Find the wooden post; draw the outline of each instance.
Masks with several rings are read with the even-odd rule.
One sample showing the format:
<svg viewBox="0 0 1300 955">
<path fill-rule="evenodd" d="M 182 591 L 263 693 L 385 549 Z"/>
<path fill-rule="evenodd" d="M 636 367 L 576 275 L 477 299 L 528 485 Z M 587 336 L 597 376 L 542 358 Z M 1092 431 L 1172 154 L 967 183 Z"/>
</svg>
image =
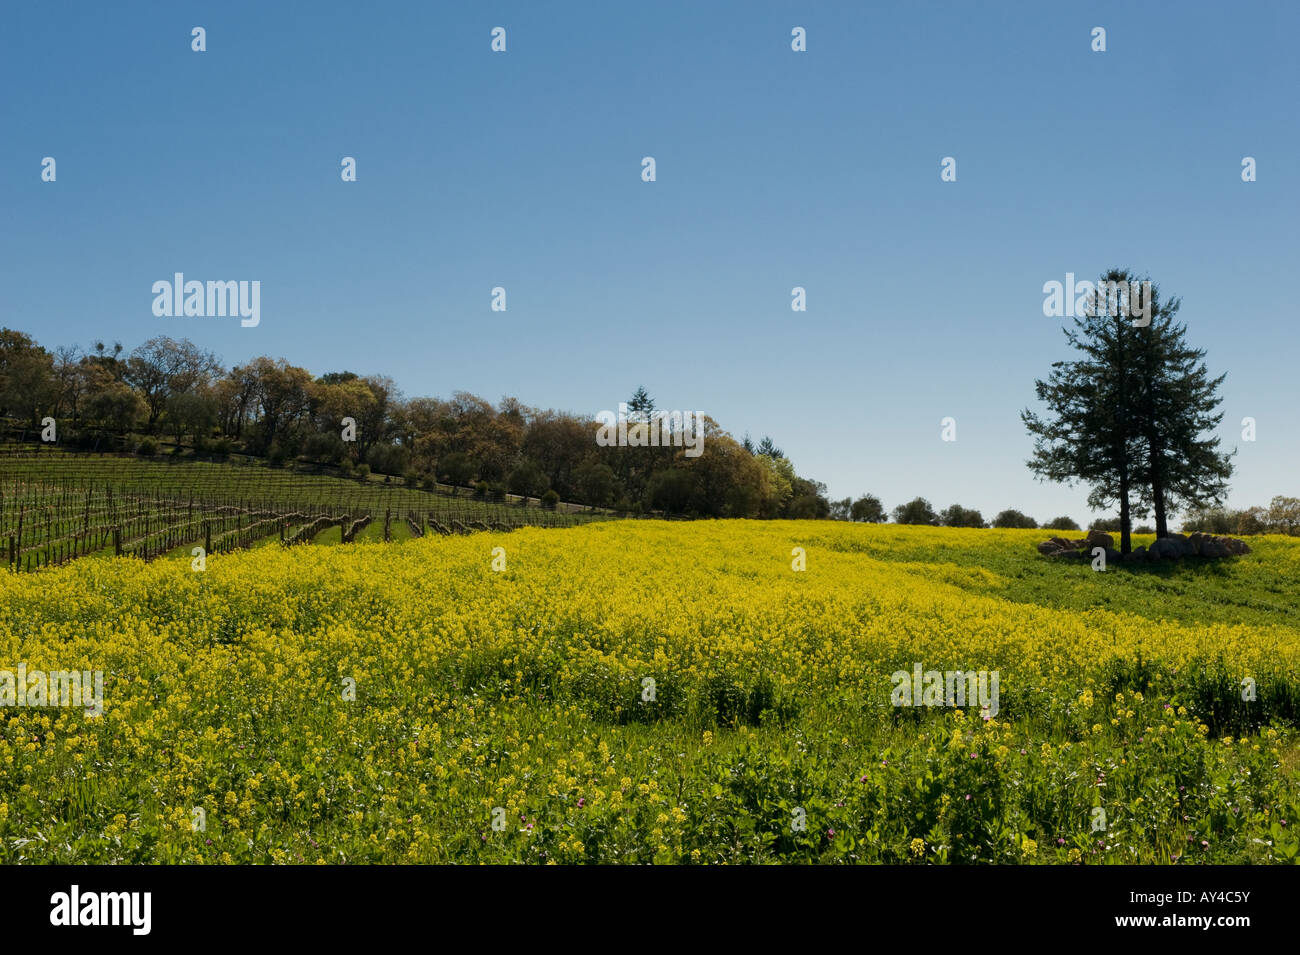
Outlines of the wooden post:
<svg viewBox="0 0 1300 955">
<path fill-rule="evenodd" d="M 121 534 L 120 527 L 115 527 L 113 530 L 113 535 L 115 554 L 117 556 L 122 556 Z"/>
</svg>

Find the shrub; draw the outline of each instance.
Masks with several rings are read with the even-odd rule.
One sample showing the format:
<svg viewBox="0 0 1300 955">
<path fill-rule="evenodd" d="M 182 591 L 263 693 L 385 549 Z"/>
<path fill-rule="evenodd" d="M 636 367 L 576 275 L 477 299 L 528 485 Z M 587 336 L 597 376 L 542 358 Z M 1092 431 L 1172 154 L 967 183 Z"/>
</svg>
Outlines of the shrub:
<svg viewBox="0 0 1300 955">
<path fill-rule="evenodd" d="M 856 522 L 885 523 L 888 519 L 888 515 L 879 498 L 870 494 L 866 494 L 851 503 L 850 510 L 851 519 Z"/>
<path fill-rule="evenodd" d="M 475 476 L 476 466 L 467 455 L 461 452 L 453 452 L 444 456 L 438 461 L 437 474 L 440 479 L 456 488 L 465 485 Z"/>
<path fill-rule="evenodd" d="M 146 457 L 155 455 L 158 451 L 158 445 L 155 439 L 151 437 L 145 437 L 138 443 L 136 451 L 138 455 Z"/>
<path fill-rule="evenodd" d="M 497 502 L 504 502 L 508 493 L 506 485 L 502 482 L 498 481 L 489 485 L 489 496 L 492 501 Z"/>
<path fill-rule="evenodd" d="M 473 485 L 474 497 L 481 500 L 486 499 L 490 492 L 490 485 L 485 481 L 480 481 Z"/>
<path fill-rule="evenodd" d="M 553 489 L 549 489 L 541 496 L 541 502 L 543 507 L 551 509 L 555 509 L 559 503 L 560 497 L 558 493 Z"/>
<path fill-rule="evenodd" d="M 1078 523 L 1068 516 L 1059 516 L 1042 525 L 1043 529 L 1063 531 L 1077 531 L 1081 529 Z"/>
<path fill-rule="evenodd" d="M 939 523 L 948 527 L 958 527 L 983 528 L 987 526 L 979 510 L 966 508 L 958 504 L 954 504 L 942 511 L 939 517 Z"/>
<path fill-rule="evenodd" d="M 303 454 L 310 460 L 328 464 L 338 463 L 346 453 L 346 448 L 343 442 L 335 432 L 313 434 L 307 438 L 303 446 Z"/>
<path fill-rule="evenodd" d="M 362 482 L 367 482 L 371 471 L 369 464 L 361 463 L 355 467 L 354 472 L 355 476 Z"/>
<path fill-rule="evenodd" d="M 938 525 L 939 518 L 928 501 L 920 496 L 905 504 L 897 506 L 894 510 L 893 514 L 895 522 L 900 524 L 921 525 Z"/>
<path fill-rule="evenodd" d="M 400 445 L 388 444 L 376 444 L 369 449 L 366 460 L 372 471 L 389 475 L 400 475 L 409 469 L 410 453 L 409 449 Z"/>
<path fill-rule="evenodd" d="M 229 438 L 223 436 L 210 439 L 200 439 L 197 443 L 197 449 L 202 453 L 220 458 L 226 458 L 232 453 L 233 445 Z"/>
<path fill-rule="evenodd" d="M 574 475 L 577 488 L 582 500 L 586 503 L 598 507 L 606 505 L 615 498 L 619 489 L 619 483 L 615 472 L 606 464 L 593 460 L 588 460 L 578 467 Z"/>
<path fill-rule="evenodd" d="M 548 477 L 536 463 L 529 459 L 525 458 L 519 461 L 511 471 L 508 479 L 510 491 L 516 494 L 532 497 L 540 495 L 548 489 L 550 484 Z"/>
<path fill-rule="evenodd" d="M 996 515 L 992 522 L 993 528 L 1033 529 L 1038 527 L 1036 520 L 1015 509 L 1007 509 Z"/>
</svg>

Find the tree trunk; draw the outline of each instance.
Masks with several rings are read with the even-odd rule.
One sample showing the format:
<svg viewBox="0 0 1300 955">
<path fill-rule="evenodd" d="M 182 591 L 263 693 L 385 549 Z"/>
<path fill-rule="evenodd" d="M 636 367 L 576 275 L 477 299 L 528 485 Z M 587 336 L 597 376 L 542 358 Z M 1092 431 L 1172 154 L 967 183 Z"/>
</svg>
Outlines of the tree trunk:
<svg viewBox="0 0 1300 955">
<path fill-rule="evenodd" d="M 1121 472 L 1119 492 L 1120 502 L 1121 540 L 1120 553 L 1127 555 L 1131 549 L 1131 541 L 1130 537 L 1131 525 L 1129 494 L 1129 477 L 1126 469 Z"/>
<path fill-rule="evenodd" d="M 1150 463 L 1150 476 L 1152 488 L 1152 498 L 1156 525 L 1155 528 L 1157 539 L 1169 536 L 1164 488 L 1164 477 L 1161 465 L 1161 449 L 1153 443 L 1149 447 Z"/>
</svg>

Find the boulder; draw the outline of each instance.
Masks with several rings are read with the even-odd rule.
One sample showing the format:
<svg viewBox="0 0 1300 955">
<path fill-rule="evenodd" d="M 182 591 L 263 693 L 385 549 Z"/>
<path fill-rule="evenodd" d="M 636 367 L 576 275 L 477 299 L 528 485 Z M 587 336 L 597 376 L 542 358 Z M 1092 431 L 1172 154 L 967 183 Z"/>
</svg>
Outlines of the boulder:
<svg viewBox="0 0 1300 955">
<path fill-rule="evenodd" d="M 1106 548 L 1113 548 L 1114 544 L 1114 540 L 1112 536 L 1104 532 L 1096 530 L 1091 530 L 1086 534 L 1085 543 L 1090 546 L 1100 546 Z"/>
<path fill-rule="evenodd" d="M 1191 554 L 1191 546 L 1186 540 L 1173 537 L 1167 537 L 1155 540 L 1148 551 L 1154 559 L 1178 559 Z"/>
<path fill-rule="evenodd" d="M 1135 563 L 1159 560 L 1168 560 L 1197 555 L 1208 558 L 1218 558 L 1248 554 L 1252 551 L 1245 541 L 1229 537 L 1219 537 L 1198 532 L 1189 536 L 1175 534 L 1155 540 L 1150 547 L 1139 546 L 1127 555 L 1122 555 L 1114 549 L 1112 536 L 1098 531 L 1090 531 L 1085 539 L 1072 540 L 1055 536 L 1036 545 L 1039 553 L 1051 557 L 1070 557 L 1091 560 L 1093 548 L 1104 547 L 1107 562 Z"/>
</svg>

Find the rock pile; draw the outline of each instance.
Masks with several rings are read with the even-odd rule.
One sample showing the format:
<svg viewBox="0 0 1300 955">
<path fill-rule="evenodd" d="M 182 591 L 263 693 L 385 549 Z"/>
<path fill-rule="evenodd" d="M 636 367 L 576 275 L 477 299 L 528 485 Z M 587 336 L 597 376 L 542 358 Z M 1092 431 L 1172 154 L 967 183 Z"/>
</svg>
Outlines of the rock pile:
<svg viewBox="0 0 1300 955">
<path fill-rule="evenodd" d="M 1114 538 L 1110 535 L 1093 529 L 1085 538 L 1071 540 L 1055 536 L 1037 545 L 1039 553 L 1051 557 L 1077 557 L 1091 559 L 1093 548 L 1104 547 L 1107 563 L 1116 562 L 1134 563 L 1197 556 L 1208 558 L 1219 558 L 1247 554 L 1252 549 L 1241 539 L 1197 533 L 1188 536 L 1177 534 L 1155 540 L 1149 548 L 1142 546 L 1135 548 L 1127 555 L 1121 555 L 1114 547 Z"/>
</svg>

